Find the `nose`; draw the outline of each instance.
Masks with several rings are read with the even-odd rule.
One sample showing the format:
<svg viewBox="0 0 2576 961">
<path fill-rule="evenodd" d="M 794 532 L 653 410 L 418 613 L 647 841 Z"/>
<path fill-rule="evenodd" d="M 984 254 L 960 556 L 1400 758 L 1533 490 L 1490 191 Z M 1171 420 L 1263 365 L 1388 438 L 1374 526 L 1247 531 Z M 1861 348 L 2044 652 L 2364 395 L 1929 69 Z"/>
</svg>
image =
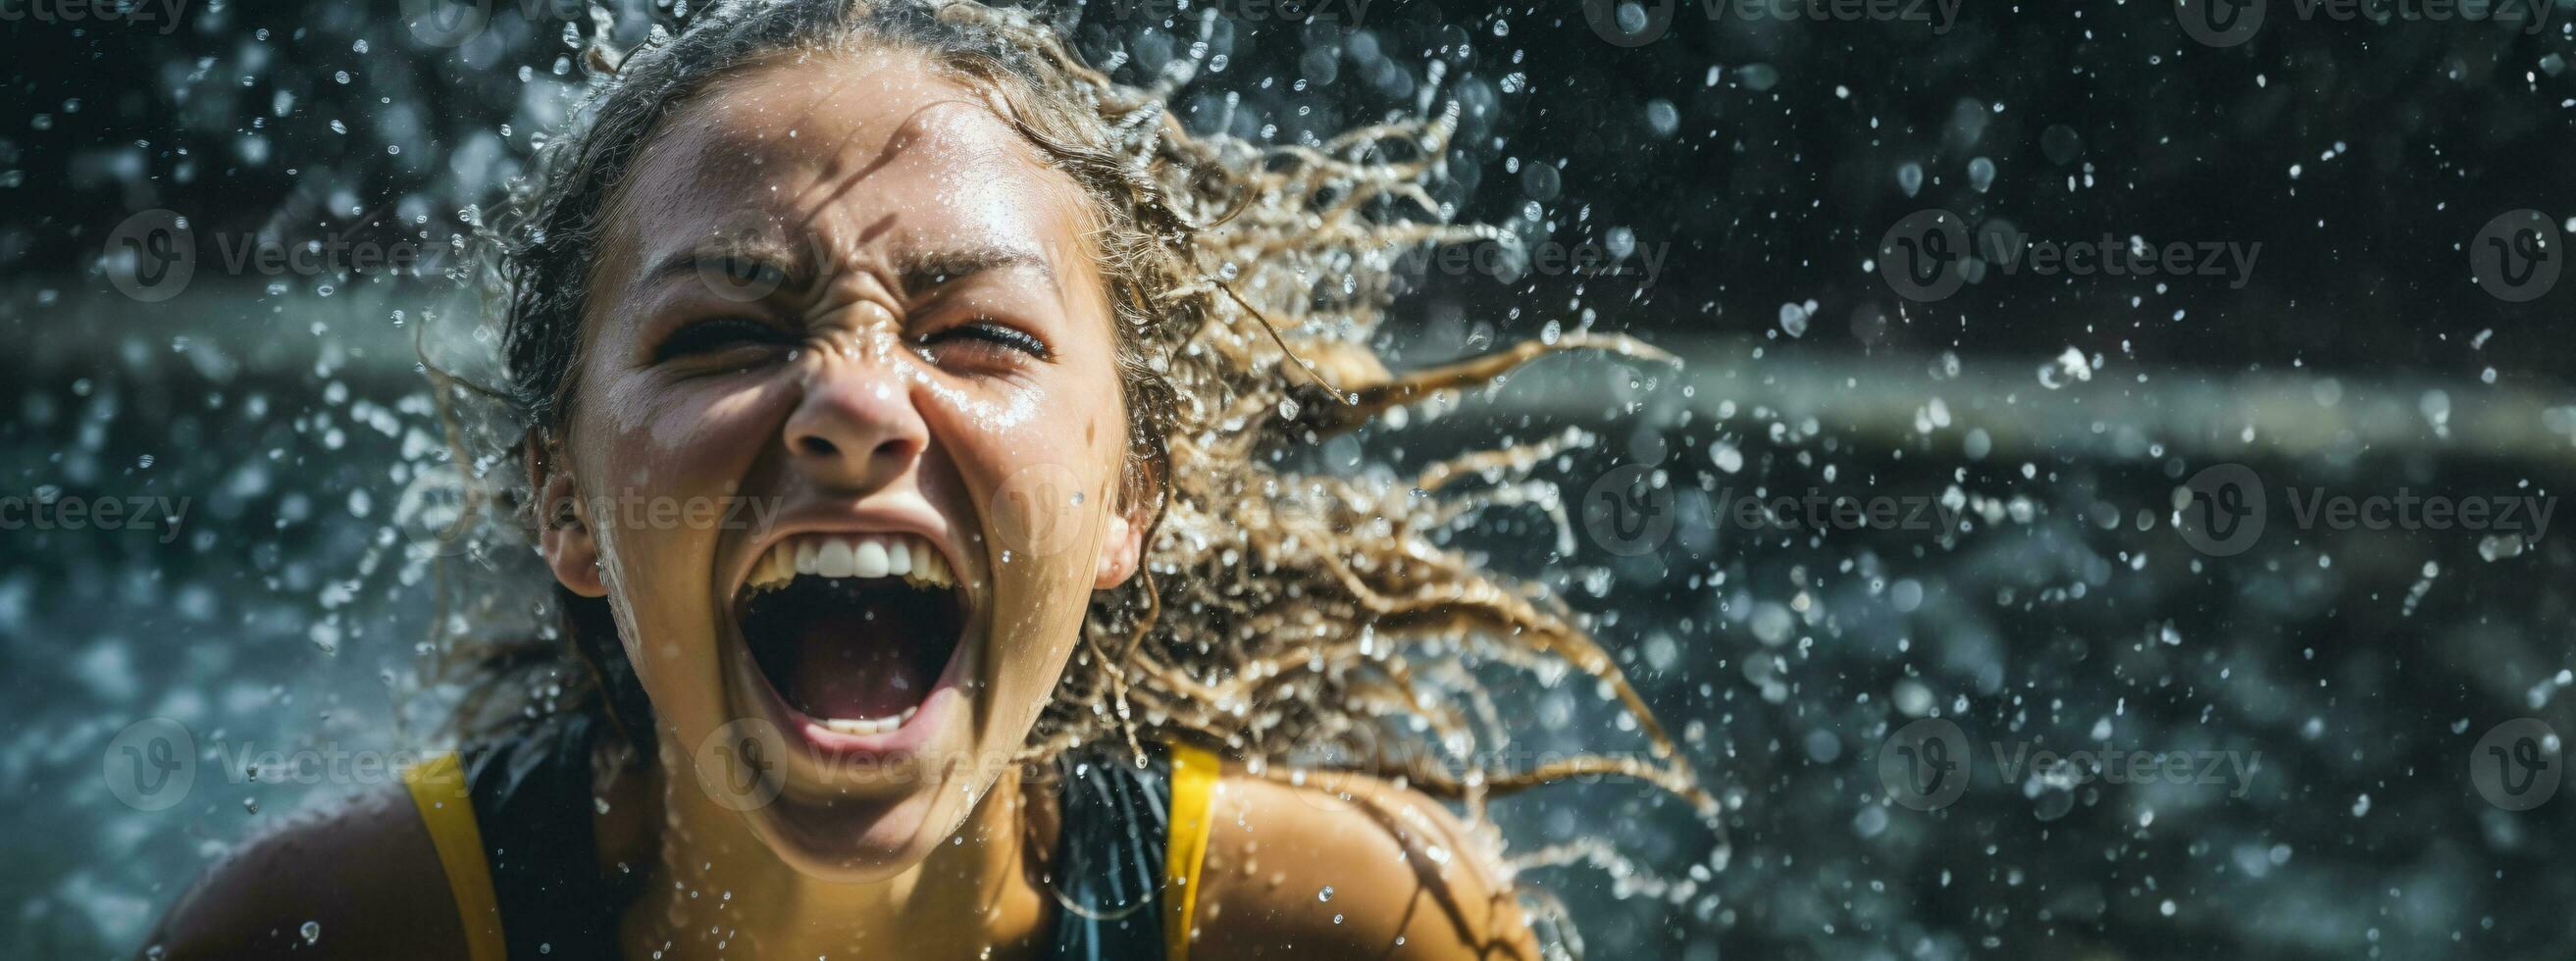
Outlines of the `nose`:
<svg viewBox="0 0 2576 961">
<path fill-rule="evenodd" d="M 784 440 L 795 468 L 820 487 L 859 495 L 876 490 L 896 480 L 918 460 L 928 444 L 928 432 L 903 375 L 887 357 L 872 350 L 822 357 L 803 380 L 803 395 L 784 426 Z"/>
</svg>

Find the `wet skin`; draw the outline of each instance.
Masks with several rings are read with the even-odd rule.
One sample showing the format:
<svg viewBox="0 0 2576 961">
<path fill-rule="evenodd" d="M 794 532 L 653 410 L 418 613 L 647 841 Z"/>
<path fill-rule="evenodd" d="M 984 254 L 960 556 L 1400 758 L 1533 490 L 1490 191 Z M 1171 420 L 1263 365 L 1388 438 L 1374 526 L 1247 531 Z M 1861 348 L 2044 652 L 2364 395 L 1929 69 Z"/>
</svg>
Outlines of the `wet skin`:
<svg viewBox="0 0 2576 961">
<path fill-rule="evenodd" d="M 764 66 L 718 84 L 667 120 L 612 201 L 605 251 L 594 271 L 569 423 L 553 443 L 530 443 L 531 481 L 548 516 L 540 551 L 566 588 L 610 601 L 660 727 L 661 756 L 605 782 L 594 827 L 604 871 L 643 876 L 619 931 L 625 957 L 1037 957 L 1054 905 L 1041 876 L 1054 833 L 1051 805 L 1022 790 L 1010 765 L 1076 645 L 1091 592 L 1120 584 L 1139 563 L 1140 518 L 1120 491 L 1126 430 L 1107 309 L 1080 191 L 970 92 L 905 54 L 859 54 Z M 1474 853 L 1485 844 L 1421 794 L 1364 778 L 1317 777 L 1298 788 L 1229 768 L 1218 784 L 1194 930 L 1198 957 L 1535 957 L 1535 943 L 1508 886 Z M 776 537 L 809 531 L 897 531 L 927 538 L 955 568 L 967 603 L 961 648 L 943 684 L 898 731 L 859 740 L 782 730 L 777 800 L 740 810 L 723 803 L 731 770 L 701 770 L 728 725 L 785 718 L 756 678 L 734 620 L 736 591 Z M 435 849 L 398 787 L 285 825 L 237 849 L 181 898 L 152 940 L 176 960 L 295 948 L 301 957 L 461 957 L 463 934 Z M 674 522 L 591 505 L 716 502 L 760 498 L 776 523 L 755 528 Z M 291 942 L 306 919 L 330 933 L 316 946 Z"/>
<path fill-rule="evenodd" d="M 537 479 L 549 502 L 570 495 L 580 507 L 630 497 L 686 503 L 746 496 L 775 504 L 776 530 L 726 529 L 589 516 L 547 532 L 543 551 L 561 581 L 579 593 L 609 598 L 662 730 L 665 816 L 661 880 L 707 890 L 798 891 L 800 899 L 922 911 L 914 900 L 961 888 L 991 897 L 1020 833 L 998 820 L 969 831 L 978 844 L 942 845 L 998 787 L 1076 643 L 1091 592 L 1120 583 L 1135 567 L 1140 526 L 1117 497 L 1127 438 L 1104 288 L 1090 259 L 1080 193 L 974 95 L 906 58 L 872 55 L 740 75 L 672 116 L 612 201 L 605 253 L 594 278 L 574 410 L 562 447 L 543 456 Z M 755 562 L 779 536 L 815 531 L 912 533 L 928 538 L 955 567 L 969 613 L 950 679 L 888 743 L 852 752 L 786 730 L 779 799 L 738 814 L 686 777 L 721 727 L 773 718 L 733 620 L 733 600 Z M 1051 498 L 1002 496 L 1038 477 Z M 683 928 L 686 904 L 663 913 Z"/>
</svg>

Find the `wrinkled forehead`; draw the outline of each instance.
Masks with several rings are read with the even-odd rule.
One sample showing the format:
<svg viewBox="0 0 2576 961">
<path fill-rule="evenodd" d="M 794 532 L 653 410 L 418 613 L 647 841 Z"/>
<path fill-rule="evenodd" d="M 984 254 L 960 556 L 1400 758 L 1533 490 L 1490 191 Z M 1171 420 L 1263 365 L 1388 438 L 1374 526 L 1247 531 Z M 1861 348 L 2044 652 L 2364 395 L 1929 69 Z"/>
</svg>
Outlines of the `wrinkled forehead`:
<svg viewBox="0 0 2576 961">
<path fill-rule="evenodd" d="M 701 243 L 710 235 L 784 232 L 787 242 L 826 249 L 834 259 L 877 257 L 922 245 L 1002 247 L 1042 251 L 1062 271 L 1072 269 L 1088 222 L 1078 188 L 993 110 L 982 91 L 943 75 L 912 54 L 877 52 L 788 58 L 724 79 L 666 118 L 613 200 L 602 276 L 626 273 Z"/>
</svg>

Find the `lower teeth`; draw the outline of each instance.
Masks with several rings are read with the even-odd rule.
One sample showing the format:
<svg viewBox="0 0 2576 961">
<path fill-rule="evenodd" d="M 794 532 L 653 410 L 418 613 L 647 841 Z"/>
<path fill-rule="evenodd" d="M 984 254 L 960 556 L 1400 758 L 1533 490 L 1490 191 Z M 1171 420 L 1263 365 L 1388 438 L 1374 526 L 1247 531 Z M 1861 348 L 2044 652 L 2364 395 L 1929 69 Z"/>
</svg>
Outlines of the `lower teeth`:
<svg viewBox="0 0 2576 961">
<path fill-rule="evenodd" d="M 918 709 L 918 705 L 905 708 L 898 716 L 868 719 L 829 718 L 821 721 L 826 728 L 835 732 L 851 735 L 870 735 L 891 732 L 913 717 Z"/>
</svg>

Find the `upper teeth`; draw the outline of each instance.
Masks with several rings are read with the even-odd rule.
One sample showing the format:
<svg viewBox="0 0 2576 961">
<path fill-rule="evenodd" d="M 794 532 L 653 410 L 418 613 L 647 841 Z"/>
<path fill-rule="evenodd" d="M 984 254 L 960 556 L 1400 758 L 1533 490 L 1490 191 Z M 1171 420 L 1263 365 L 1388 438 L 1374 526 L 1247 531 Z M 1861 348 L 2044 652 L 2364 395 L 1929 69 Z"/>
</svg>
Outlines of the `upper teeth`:
<svg viewBox="0 0 2576 961">
<path fill-rule="evenodd" d="M 955 579 L 943 555 L 925 538 L 911 534 L 832 534 L 799 536 L 778 541 L 754 566 L 746 586 L 759 590 L 783 586 L 801 574 L 831 578 L 868 578 L 897 576 L 916 587 L 948 587 Z"/>
</svg>

